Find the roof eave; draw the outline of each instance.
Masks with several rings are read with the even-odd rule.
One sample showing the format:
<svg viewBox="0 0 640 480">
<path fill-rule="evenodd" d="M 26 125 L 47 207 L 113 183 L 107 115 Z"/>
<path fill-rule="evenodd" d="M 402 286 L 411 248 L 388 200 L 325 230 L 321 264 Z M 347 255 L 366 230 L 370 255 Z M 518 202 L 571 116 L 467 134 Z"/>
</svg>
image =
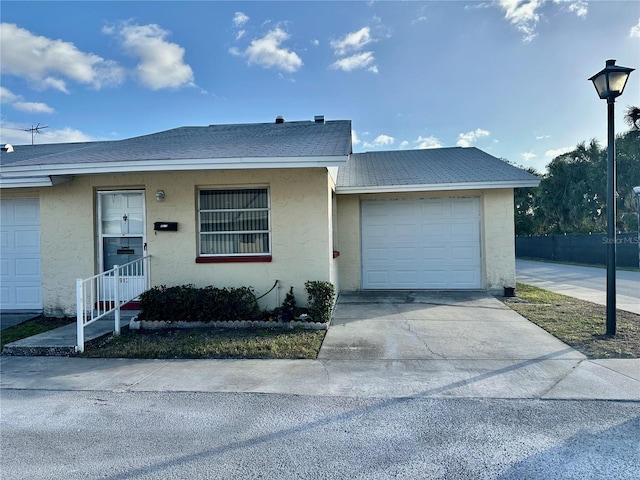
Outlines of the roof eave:
<svg viewBox="0 0 640 480">
<path fill-rule="evenodd" d="M 470 182 L 452 183 L 430 184 L 396 185 L 355 186 L 336 186 L 336 194 L 356 194 L 379 193 L 421 192 L 428 191 L 478 190 L 514 188 L 537 187 L 540 181 L 537 178 L 532 180 L 517 180 L 505 181 L 483 182 Z"/>
<path fill-rule="evenodd" d="M 55 176 L 55 177 L 44 175 L 37 176 L 30 176 L 10 177 L 0 176 L 0 188 L 16 188 L 39 187 L 50 187 L 70 180 L 70 178 L 66 176 Z"/>
<path fill-rule="evenodd" d="M 102 162 L 75 164 L 66 164 L 15 166 L 8 165 L 3 168 L 3 175 L 7 177 L 41 177 L 49 175 L 74 175 L 108 173 L 125 173 L 204 170 L 242 169 L 306 168 L 340 166 L 346 165 L 349 155 L 343 155 L 295 157 L 245 157 L 223 158 L 130 161 Z"/>
</svg>

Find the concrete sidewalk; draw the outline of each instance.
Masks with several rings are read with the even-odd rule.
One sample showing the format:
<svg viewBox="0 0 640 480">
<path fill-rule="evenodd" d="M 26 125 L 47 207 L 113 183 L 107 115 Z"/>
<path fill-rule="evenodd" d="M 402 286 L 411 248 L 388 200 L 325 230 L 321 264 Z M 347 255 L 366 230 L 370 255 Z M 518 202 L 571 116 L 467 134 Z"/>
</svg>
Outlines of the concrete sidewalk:
<svg viewBox="0 0 640 480">
<path fill-rule="evenodd" d="M 77 323 L 70 324 L 10 343 L 4 346 L 3 351 L 4 355 L 41 355 L 45 356 L 56 355 L 72 355 L 76 353 L 77 337 Z M 112 313 L 85 327 L 85 342 L 115 332 L 115 314 Z M 120 328 L 128 327 L 131 318 L 138 314 L 138 310 L 121 310 L 120 315 Z"/>
<path fill-rule="evenodd" d="M 411 397 L 557 399 L 640 400 L 640 370 L 637 360 L 562 360 L 551 357 L 512 361 L 500 360 L 393 360 L 383 361 L 317 360 L 154 360 L 98 359 L 66 357 L 2 357 L 0 368 L 0 389 L 100 391 L 221 392 L 388 398 Z"/>
<path fill-rule="evenodd" d="M 317 360 L 153 360 L 97 359 L 70 357 L 2 357 L 0 368 L 0 387 L 7 389 L 63 390 L 241 392 L 354 397 L 435 397 L 640 400 L 640 360 L 590 360 L 531 323 L 489 295 L 479 292 L 431 292 L 411 293 L 387 292 L 383 294 L 340 295 L 334 319 Z"/>
<path fill-rule="evenodd" d="M 516 259 L 517 281 L 561 294 L 602 305 L 606 305 L 606 268 L 594 266 L 583 266 L 567 264 Z M 616 273 L 616 309 L 626 311 L 640 315 L 640 272 L 619 270 Z"/>
</svg>

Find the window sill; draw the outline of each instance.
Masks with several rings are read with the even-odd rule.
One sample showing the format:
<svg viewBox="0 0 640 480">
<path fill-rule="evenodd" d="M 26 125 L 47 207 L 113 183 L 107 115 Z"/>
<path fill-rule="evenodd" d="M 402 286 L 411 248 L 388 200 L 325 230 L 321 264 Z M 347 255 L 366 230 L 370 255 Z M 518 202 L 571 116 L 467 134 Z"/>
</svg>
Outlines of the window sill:
<svg viewBox="0 0 640 480">
<path fill-rule="evenodd" d="M 205 257 L 196 257 L 195 263 L 248 263 L 271 262 L 273 257 L 270 255 L 253 255 L 251 256 L 227 256 Z"/>
</svg>

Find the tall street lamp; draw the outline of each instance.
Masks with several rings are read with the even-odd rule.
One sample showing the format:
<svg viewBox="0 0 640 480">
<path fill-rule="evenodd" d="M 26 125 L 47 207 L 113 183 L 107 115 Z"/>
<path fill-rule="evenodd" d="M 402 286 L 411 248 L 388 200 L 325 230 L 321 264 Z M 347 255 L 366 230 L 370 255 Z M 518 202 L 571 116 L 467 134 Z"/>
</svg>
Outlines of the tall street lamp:
<svg viewBox="0 0 640 480">
<path fill-rule="evenodd" d="M 607 287 L 606 324 L 606 335 L 615 335 L 616 331 L 616 218 L 616 174 L 615 153 L 614 106 L 615 98 L 621 95 L 627 82 L 629 75 L 634 69 L 615 65 L 616 60 L 607 60 L 605 68 L 590 78 L 600 98 L 607 100 L 608 122 L 608 151 L 607 174 Z"/>
</svg>

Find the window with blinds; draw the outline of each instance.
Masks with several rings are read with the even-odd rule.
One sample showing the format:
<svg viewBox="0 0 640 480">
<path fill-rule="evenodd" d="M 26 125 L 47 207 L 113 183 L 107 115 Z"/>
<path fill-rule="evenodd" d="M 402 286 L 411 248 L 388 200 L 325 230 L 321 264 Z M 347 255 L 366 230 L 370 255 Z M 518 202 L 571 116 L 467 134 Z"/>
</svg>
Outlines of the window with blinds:
<svg viewBox="0 0 640 480">
<path fill-rule="evenodd" d="M 199 255 L 204 256 L 233 256 L 270 255 L 270 216 L 268 188 L 248 188 L 246 189 L 204 190 L 199 191 Z"/>
</svg>

